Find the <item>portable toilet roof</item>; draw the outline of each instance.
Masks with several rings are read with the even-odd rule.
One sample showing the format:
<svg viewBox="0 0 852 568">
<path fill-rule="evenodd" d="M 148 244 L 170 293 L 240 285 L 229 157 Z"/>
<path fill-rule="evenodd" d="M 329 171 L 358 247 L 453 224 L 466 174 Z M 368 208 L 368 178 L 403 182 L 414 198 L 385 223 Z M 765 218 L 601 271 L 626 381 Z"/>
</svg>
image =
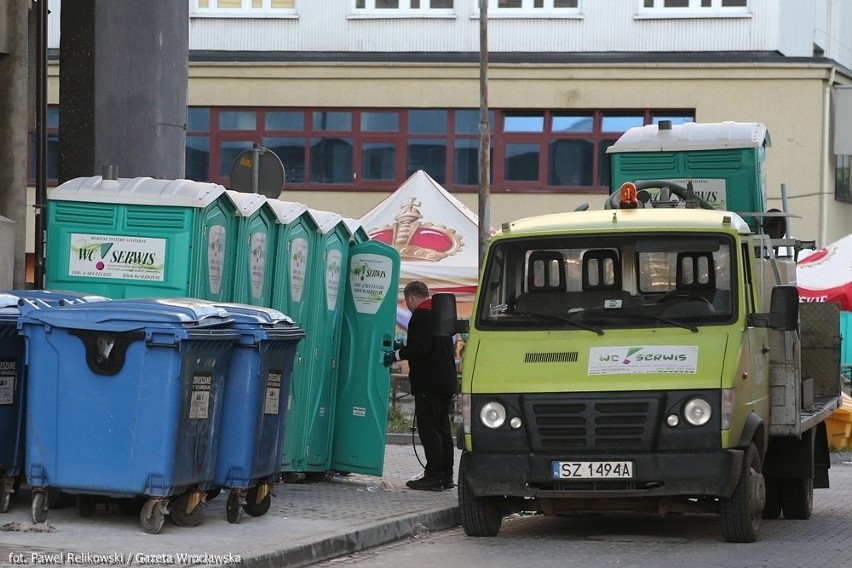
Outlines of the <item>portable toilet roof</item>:
<svg viewBox="0 0 852 568">
<path fill-rule="evenodd" d="M 274 212 L 278 223 L 286 225 L 295 221 L 307 211 L 309 212 L 308 207 L 304 204 L 296 202 L 285 201 L 278 199 L 268 199 L 268 203 Z"/>
<path fill-rule="evenodd" d="M 754 148 L 771 145 L 769 134 L 764 124 L 755 122 L 742 122 L 724 121 L 716 123 L 696 123 L 692 122 L 678 125 L 672 125 L 670 129 L 661 128 L 656 124 L 632 128 L 627 131 L 611 146 L 607 149 L 607 153 L 703 150 L 725 148 Z"/>
<path fill-rule="evenodd" d="M 226 190 L 227 195 L 233 202 L 236 208 L 235 214 L 240 217 L 249 217 L 255 213 L 263 206 L 267 199 L 263 194 L 243 193 L 232 190 Z"/>
<path fill-rule="evenodd" d="M 313 209 L 307 209 L 316 221 L 320 234 L 326 234 L 334 230 L 341 223 L 351 238 L 352 232 L 344 222 L 343 217 L 338 213 Z"/>
<path fill-rule="evenodd" d="M 219 184 L 182 179 L 169 180 L 146 177 L 103 179 L 101 175 L 90 177 L 79 177 L 65 182 L 48 192 L 48 199 L 55 200 L 146 205 L 162 205 L 204 208 L 211 204 L 227 190 Z"/>
</svg>

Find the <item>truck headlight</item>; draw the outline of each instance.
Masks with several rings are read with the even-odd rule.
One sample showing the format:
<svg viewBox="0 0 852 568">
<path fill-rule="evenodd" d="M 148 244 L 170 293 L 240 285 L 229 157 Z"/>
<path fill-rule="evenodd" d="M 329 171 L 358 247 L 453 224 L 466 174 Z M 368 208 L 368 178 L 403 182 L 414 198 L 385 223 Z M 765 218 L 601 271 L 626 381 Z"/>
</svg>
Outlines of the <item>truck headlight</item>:
<svg viewBox="0 0 852 568">
<path fill-rule="evenodd" d="M 707 423 L 711 419 L 712 411 L 710 404 L 705 400 L 701 398 L 693 398 L 686 403 L 684 407 L 684 417 L 688 423 L 694 426 L 701 426 Z"/>
<path fill-rule="evenodd" d="M 506 410 L 504 406 L 497 402 L 488 402 L 482 408 L 479 414 L 482 424 L 489 428 L 494 429 L 498 428 L 504 424 L 506 419 Z"/>
</svg>

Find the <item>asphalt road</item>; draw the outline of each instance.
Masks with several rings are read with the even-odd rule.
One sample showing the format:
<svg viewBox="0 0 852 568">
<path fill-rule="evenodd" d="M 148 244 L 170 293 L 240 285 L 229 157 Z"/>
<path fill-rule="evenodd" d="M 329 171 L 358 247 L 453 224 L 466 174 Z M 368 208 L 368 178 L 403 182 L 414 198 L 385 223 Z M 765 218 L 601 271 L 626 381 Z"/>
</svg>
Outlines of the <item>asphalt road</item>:
<svg viewBox="0 0 852 568">
<path fill-rule="evenodd" d="M 730 544 L 723 541 L 719 518 L 713 515 L 641 516 L 613 516 L 605 515 L 574 517 L 511 516 L 505 519 L 499 535 L 493 538 L 466 538 L 461 528 L 429 533 L 327 562 L 320 566 L 339 566 L 430 568 L 443 565 L 498 568 L 538 567 L 543 566 L 627 568 L 636 567 L 675 568 L 707 567 L 790 568 L 840 568 L 852 565 L 852 462 L 848 456 L 836 455 L 830 473 L 832 488 L 815 490 L 814 512 L 810 520 L 763 520 L 758 542 L 751 544 Z"/>
</svg>

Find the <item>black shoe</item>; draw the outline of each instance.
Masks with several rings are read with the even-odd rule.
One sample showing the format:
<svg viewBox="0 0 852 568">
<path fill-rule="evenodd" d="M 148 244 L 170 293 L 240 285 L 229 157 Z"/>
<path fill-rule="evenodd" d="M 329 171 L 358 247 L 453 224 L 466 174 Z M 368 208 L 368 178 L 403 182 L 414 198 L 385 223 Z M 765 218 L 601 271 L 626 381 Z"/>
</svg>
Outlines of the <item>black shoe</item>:
<svg viewBox="0 0 852 568">
<path fill-rule="evenodd" d="M 438 492 L 443 490 L 443 484 L 440 479 L 428 478 L 424 477 L 419 479 L 407 481 L 406 486 L 411 489 L 415 490 L 434 491 Z"/>
<path fill-rule="evenodd" d="M 450 490 L 456 487 L 456 485 L 452 479 L 453 478 L 443 478 L 442 483 L 442 488 L 445 490 Z"/>
</svg>

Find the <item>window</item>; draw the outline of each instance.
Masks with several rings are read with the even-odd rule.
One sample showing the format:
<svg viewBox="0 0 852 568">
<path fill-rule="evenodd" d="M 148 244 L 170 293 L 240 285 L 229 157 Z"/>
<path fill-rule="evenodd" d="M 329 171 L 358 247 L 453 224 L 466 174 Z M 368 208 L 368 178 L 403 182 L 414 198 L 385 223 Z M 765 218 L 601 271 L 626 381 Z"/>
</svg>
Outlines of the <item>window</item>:
<svg viewBox="0 0 852 568">
<path fill-rule="evenodd" d="M 489 0 L 488 9 L 488 17 L 503 18 L 567 17 L 576 18 L 581 17 L 580 6 L 580 0 Z M 473 10 L 473 15 L 478 16 L 480 2 L 476 1 Z"/>
<path fill-rule="evenodd" d="M 852 203 L 852 156 L 844 155 L 835 156 L 835 199 L 841 201 Z"/>
<path fill-rule="evenodd" d="M 240 153 L 258 143 L 276 153 L 284 165 L 286 186 L 291 189 L 372 190 L 396 188 L 416 170 L 423 170 L 450 190 L 473 191 L 479 179 L 479 109 L 404 109 L 218 108 L 190 107 L 188 114 L 186 153 L 186 177 L 201 181 L 213 181 L 227 186 L 233 161 Z M 694 120 L 694 111 L 669 109 L 641 110 L 492 110 L 489 114 L 492 192 L 607 192 L 610 182 L 610 160 L 606 151 L 627 129 L 665 119 L 680 124 Z"/>
<path fill-rule="evenodd" d="M 741 17 L 750 15 L 749 0 L 641 0 L 638 16 L 646 17 Z"/>
<path fill-rule="evenodd" d="M 442 17 L 453 16 L 454 0 L 354 0 L 355 11 L 352 15 L 356 17 L 360 16 L 401 17 L 422 16 L 433 17 L 437 16 Z"/>
<path fill-rule="evenodd" d="M 191 16 L 196 17 L 287 17 L 293 17 L 297 15 L 296 8 L 296 0 L 191 0 Z"/>
</svg>

